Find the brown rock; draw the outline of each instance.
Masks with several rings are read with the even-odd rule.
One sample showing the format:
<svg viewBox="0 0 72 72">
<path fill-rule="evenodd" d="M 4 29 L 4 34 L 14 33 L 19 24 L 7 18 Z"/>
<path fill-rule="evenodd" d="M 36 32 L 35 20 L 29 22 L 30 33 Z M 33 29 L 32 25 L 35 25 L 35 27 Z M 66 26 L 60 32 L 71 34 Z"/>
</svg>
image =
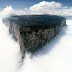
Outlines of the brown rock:
<svg viewBox="0 0 72 72">
<path fill-rule="evenodd" d="M 49 15 L 25 15 L 21 16 L 12 16 L 8 18 L 3 19 L 3 22 L 7 24 L 6 25 L 10 26 L 9 27 L 10 33 L 13 35 L 14 39 L 19 41 L 21 53 L 22 53 L 22 56 L 23 58 L 26 51 L 29 52 L 34 53 L 37 49 L 41 48 L 48 42 L 54 38 L 59 32 L 62 26 L 63 27 L 65 24 L 66 26 L 66 19 L 62 17 L 57 16 L 53 15 L 55 16 Z"/>
</svg>

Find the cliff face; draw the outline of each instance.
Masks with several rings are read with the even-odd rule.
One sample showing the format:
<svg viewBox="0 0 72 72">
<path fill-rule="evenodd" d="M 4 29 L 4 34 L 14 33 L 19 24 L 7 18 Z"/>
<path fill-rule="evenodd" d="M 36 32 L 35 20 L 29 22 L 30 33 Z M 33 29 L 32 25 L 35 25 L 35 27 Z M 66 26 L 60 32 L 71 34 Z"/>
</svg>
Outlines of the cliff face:
<svg viewBox="0 0 72 72">
<path fill-rule="evenodd" d="M 3 19 L 3 22 L 7 25 L 9 26 L 9 30 L 12 35 L 13 35 L 14 39 L 19 41 L 20 47 L 21 52 L 24 58 L 24 55 L 26 51 L 29 52 L 34 53 L 37 49 L 41 48 L 48 42 L 54 38 L 59 32 L 62 26 L 63 27 L 65 24 L 66 26 L 66 19 L 62 17 L 49 15 L 25 15 L 21 16 L 14 16 L 7 18 Z"/>
</svg>

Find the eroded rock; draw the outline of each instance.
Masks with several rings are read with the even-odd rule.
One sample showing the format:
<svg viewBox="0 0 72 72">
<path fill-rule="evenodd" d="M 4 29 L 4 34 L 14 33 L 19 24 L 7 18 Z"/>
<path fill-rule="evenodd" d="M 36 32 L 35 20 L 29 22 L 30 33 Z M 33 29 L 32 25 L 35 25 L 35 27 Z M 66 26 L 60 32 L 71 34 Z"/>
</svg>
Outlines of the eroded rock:
<svg viewBox="0 0 72 72">
<path fill-rule="evenodd" d="M 13 35 L 14 39 L 19 41 L 20 47 L 20 48 L 21 51 L 23 58 L 26 51 L 29 52 L 33 53 L 40 48 L 41 48 L 48 42 L 54 38 L 60 31 L 61 27 L 64 27 L 62 26 L 66 25 L 66 19 L 65 18 L 53 15 L 23 15 L 21 16 L 13 16 L 3 19 L 3 22 L 7 25 L 9 26 L 9 30 L 12 35 Z"/>
</svg>

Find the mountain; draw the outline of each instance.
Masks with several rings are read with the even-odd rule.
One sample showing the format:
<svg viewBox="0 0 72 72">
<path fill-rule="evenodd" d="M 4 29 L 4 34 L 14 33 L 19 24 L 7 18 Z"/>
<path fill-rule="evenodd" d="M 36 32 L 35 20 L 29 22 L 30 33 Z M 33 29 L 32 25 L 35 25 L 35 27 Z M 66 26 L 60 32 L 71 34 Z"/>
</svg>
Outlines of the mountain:
<svg viewBox="0 0 72 72">
<path fill-rule="evenodd" d="M 15 15 L 17 16 L 13 16 L 6 18 L 4 18 L 3 21 L 5 24 L 9 26 L 9 30 L 10 34 L 12 34 L 14 39 L 17 41 L 18 40 L 20 45 L 20 49 L 22 54 L 22 58 L 24 58 L 25 54 L 25 52 L 28 52 L 33 53 L 37 51 L 37 50 L 41 48 L 48 42 L 54 38 L 60 31 L 61 27 L 64 27 L 62 26 L 66 25 L 66 18 L 60 16 L 52 15 L 19 15 L 21 16 Z"/>
</svg>

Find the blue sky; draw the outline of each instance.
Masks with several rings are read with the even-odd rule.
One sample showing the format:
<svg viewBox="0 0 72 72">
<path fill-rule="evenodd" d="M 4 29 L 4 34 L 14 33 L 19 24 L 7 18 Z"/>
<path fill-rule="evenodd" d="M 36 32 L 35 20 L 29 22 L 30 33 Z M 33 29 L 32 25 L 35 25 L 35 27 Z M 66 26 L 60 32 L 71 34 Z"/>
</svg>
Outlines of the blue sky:
<svg viewBox="0 0 72 72">
<path fill-rule="evenodd" d="M 72 6 L 72 0 L 0 0 L 0 9 L 5 8 L 5 7 L 10 5 L 15 9 L 20 9 L 27 8 L 33 5 L 42 1 L 50 1 L 48 2 L 52 1 L 59 2 L 63 4 L 65 6 Z"/>
</svg>

